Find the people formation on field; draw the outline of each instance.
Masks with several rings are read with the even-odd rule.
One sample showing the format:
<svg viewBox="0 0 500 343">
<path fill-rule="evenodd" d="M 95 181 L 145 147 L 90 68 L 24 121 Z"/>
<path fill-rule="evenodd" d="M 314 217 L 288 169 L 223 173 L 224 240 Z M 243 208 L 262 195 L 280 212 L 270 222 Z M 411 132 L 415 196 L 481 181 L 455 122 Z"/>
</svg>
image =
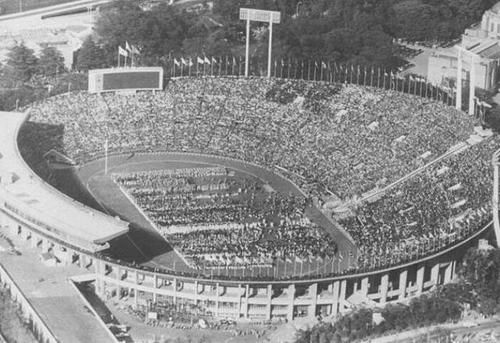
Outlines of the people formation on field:
<svg viewBox="0 0 500 343">
<path fill-rule="evenodd" d="M 395 263 L 435 250 L 460 238 L 488 219 L 491 171 L 488 163 L 497 139 L 481 143 L 459 154 L 448 157 L 392 188 L 376 201 L 359 201 L 375 188 L 380 190 L 437 158 L 459 143 L 467 140 L 473 131 L 474 121 L 446 105 L 434 101 L 392 91 L 348 85 L 261 79 L 213 78 L 187 78 L 170 81 L 163 92 L 139 92 L 135 94 L 90 94 L 83 92 L 53 97 L 30 107 L 31 118 L 21 131 L 21 141 L 33 149 L 22 149 L 25 157 L 36 169 L 44 171 L 43 154 L 52 148 L 79 162 L 102 156 L 106 142 L 110 153 L 160 150 L 211 154 L 239 159 L 273 169 L 293 181 L 313 199 L 323 204 L 333 194 L 347 203 L 357 204 L 350 208 L 350 216 L 340 220 L 360 248 L 358 267 L 366 268 Z M 240 220 L 244 215 L 239 212 L 242 207 L 253 215 L 262 214 L 249 199 L 235 205 L 230 197 L 217 196 L 210 199 L 211 207 L 176 213 L 178 207 L 198 204 L 191 195 L 179 197 L 175 190 L 190 194 L 203 191 L 183 178 L 175 179 L 164 186 L 172 193 L 134 195 L 140 205 L 167 214 L 154 217 L 160 226 L 197 226 L 202 216 L 207 222 L 218 224 Z M 238 240 L 237 230 L 216 229 L 186 231 L 186 251 L 197 251 L 197 242 L 208 240 L 232 242 Z M 285 238 L 302 242 L 302 225 L 287 224 Z M 217 195 L 234 186 L 229 178 L 212 184 Z M 257 246 L 244 246 L 234 254 L 258 254 Z M 244 227 L 248 235 L 261 235 L 260 228 Z M 278 224 L 272 234 L 279 238 Z"/>
<path fill-rule="evenodd" d="M 332 257 L 336 254 L 336 245 L 331 237 L 306 217 L 305 212 L 309 202 L 303 196 L 265 191 L 257 179 L 229 177 L 224 168 L 195 168 L 196 173 L 188 169 L 140 172 L 124 174 L 113 174 L 113 179 L 134 201 L 144 211 L 167 240 L 192 262 L 196 268 L 227 267 L 270 266 L 277 260 L 321 258 Z"/>
</svg>

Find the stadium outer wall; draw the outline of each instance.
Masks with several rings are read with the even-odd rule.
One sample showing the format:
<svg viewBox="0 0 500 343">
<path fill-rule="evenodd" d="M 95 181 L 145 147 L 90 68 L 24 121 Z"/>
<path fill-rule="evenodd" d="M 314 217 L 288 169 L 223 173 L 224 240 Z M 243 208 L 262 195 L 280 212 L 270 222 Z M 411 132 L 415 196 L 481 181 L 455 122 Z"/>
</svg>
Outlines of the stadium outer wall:
<svg viewBox="0 0 500 343">
<path fill-rule="evenodd" d="M 386 269 L 363 273 L 356 273 L 322 278 L 279 280 L 226 279 L 215 276 L 211 278 L 184 276 L 180 273 L 155 270 L 150 270 L 93 254 L 46 235 L 38 229 L 36 224 L 9 213 L 1 208 L 1 225 L 9 230 L 10 235 L 29 241 L 42 252 L 51 252 L 64 264 L 74 264 L 79 266 L 85 274 L 90 274 L 85 281 L 94 281 L 97 294 L 106 299 L 113 298 L 117 301 L 131 299 L 135 305 L 147 305 L 149 301 L 158 302 L 180 303 L 198 305 L 219 318 L 263 320 L 285 318 L 289 320 L 302 316 L 314 317 L 320 314 L 324 316 L 344 312 L 356 304 L 381 305 L 391 302 L 401 302 L 431 290 L 438 286 L 452 281 L 456 274 L 456 268 L 467 248 L 475 244 L 477 239 L 488 232 L 491 227 L 490 223 L 465 240 L 434 255 L 402 265 Z"/>
</svg>

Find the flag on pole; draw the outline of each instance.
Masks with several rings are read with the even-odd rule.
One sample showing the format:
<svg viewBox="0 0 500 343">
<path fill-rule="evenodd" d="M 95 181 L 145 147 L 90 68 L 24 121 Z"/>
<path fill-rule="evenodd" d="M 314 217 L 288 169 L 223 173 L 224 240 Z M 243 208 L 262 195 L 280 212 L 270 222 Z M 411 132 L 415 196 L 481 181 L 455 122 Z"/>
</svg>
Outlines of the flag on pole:
<svg viewBox="0 0 500 343">
<path fill-rule="evenodd" d="M 190 56 L 189 61 L 189 65 L 191 68 L 194 64 Z"/>
<path fill-rule="evenodd" d="M 177 61 L 175 57 L 174 59 L 174 63 L 176 66 L 180 66 L 180 64 L 178 60 Z"/>
<path fill-rule="evenodd" d="M 183 58 L 181 56 L 181 61 L 183 65 L 188 65 L 187 61 Z"/>
<path fill-rule="evenodd" d="M 131 52 L 134 54 L 140 54 L 140 50 L 134 45 L 132 45 L 131 48 Z"/>
<path fill-rule="evenodd" d="M 119 47 L 119 51 L 118 49 L 119 55 L 121 55 L 127 57 L 128 57 L 128 51 L 124 49 L 120 46 Z"/>
<path fill-rule="evenodd" d="M 129 41 L 126 41 L 126 45 L 125 49 L 129 52 L 132 52 L 132 50 L 128 42 Z"/>
<path fill-rule="evenodd" d="M 211 64 L 209 59 L 205 56 L 204 59 L 204 63 L 210 65 Z"/>
<path fill-rule="evenodd" d="M 216 64 L 217 62 L 218 61 L 214 58 L 216 57 L 212 57 L 212 64 Z"/>
<path fill-rule="evenodd" d="M 202 64 L 204 64 L 204 60 L 199 57 L 197 57 L 197 63 Z"/>
</svg>

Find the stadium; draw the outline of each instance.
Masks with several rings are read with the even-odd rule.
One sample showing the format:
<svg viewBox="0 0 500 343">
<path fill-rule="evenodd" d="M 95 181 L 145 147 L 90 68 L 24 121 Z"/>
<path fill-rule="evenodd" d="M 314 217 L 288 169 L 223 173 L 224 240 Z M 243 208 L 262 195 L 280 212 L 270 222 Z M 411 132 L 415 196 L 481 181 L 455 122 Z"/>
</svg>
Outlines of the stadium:
<svg viewBox="0 0 500 343">
<path fill-rule="evenodd" d="M 3 172 L 0 190 L 2 225 L 63 263 L 80 265 L 83 281 L 93 285 L 100 297 L 117 299 L 138 308 L 181 317 L 195 312 L 198 316 L 254 320 L 289 319 L 335 314 L 361 304 L 375 305 L 408 299 L 452 280 L 466 248 L 491 234 L 493 179 L 491 158 L 499 145 L 497 136 L 477 125 L 477 120 L 453 108 L 453 97 L 424 83 L 399 87 L 397 79 L 374 80 L 373 73 L 335 79 L 316 81 L 288 78 L 239 77 L 235 75 L 169 77 L 164 85 L 141 81 L 140 68 L 126 70 L 117 84 L 105 81 L 106 89 L 95 92 L 80 91 L 54 96 L 26 108 L 23 113 L 2 113 L 3 130 L 0 157 Z"/>
</svg>

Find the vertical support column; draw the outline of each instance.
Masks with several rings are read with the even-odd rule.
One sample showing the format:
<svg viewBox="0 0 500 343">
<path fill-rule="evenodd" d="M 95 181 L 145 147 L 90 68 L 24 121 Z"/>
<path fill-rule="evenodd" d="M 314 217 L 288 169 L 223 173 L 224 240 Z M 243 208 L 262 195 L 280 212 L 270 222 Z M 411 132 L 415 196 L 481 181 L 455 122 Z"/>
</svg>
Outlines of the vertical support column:
<svg viewBox="0 0 500 343">
<path fill-rule="evenodd" d="M 416 281 L 417 291 L 416 289 L 417 295 L 419 295 L 422 293 L 424 284 L 424 280 L 425 264 L 417 269 Z"/>
<path fill-rule="evenodd" d="M 380 304 L 385 304 L 387 300 L 388 289 L 389 285 L 389 274 L 384 274 L 381 278 L 380 289 L 380 293 L 381 295 L 380 300 Z"/>
<path fill-rule="evenodd" d="M 248 283 L 245 288 L 245 301 L 243 304 L 242 309 L 244 318 L 247 319 L 248 317 L 248 309 L 249 291 L 250 289 Z"/>
<path fill-rule="evenodd" d="M 399 277 L 399 299 L 400 301 L 406 298 L 407 280 L 407 270 L 402 270 Z"/>
<path fill-rule="evenodd" d="M 247 16 L 248 15 L 246 26 L 246 39 L 245 66 L 245 77 L 248 77 L 249 75 L 249 55 L 250 35 L 250 15 L 248 12 Z"/>
<path fill-rule="evenodd" d="M 194 286 L 194 296 L 193 298 L 195 306 L 198 304 L 198 282 L 196 279 Z"/>
<path fill-rule="evenodd" d="M 241 284 L 239 284 L 238 287 L 238 295 L 239 293 L 238 300 L 238 317 L 236 318 L 240 318 L 241 317 L 242 307 L 243 302 L 242 301 L 243 294 L 242 291 L 243 289 Z"/>
<path fill-rule="evenodd" d="M 318 290 L 318 285 L 319 284 L 315 283 L 309 286 L 309 294 L 311 297 L 311 305 L 309 306 L 308 313 L 308 317 L 312 319 L 313 318 L 315 318 L 316 314 Z"/>
<path fill-rule="evenodd" d="M 273 25 L 273 14 L 271 11 L 270 15 L 269 28 L 269 38 L 268 57 L 268 78 L 272 77 L 271 76 L 271 72 L 272 56 L 272 45 Z"/>
<path fill-rule="evenodd" d="M 494 153 L 492 160 L 494 176 L 493 183 L 492 206 L 492 214 L 494 226 L 494 231 L 497 244 L 497 247 L 500 247 L 500 230 L 499 207 L 499 169 L 500 153 L 500 149 Z"/>
<path fill-rule="evenodd" d="M 270 320 L 271 319 L 272 303 L 272 286 L 270 283 L 267 287 L 267 294 L 266 313 L 266 320 Z"/>
<path fill-rule="evenodd" d="M 177 302 L 177 280 L 175 277 L 173 280 L 173 303 L 176 304 Z M 218 289 L 218 283 L 217 285 L 217 291 Z M 218 297 L 218 294 L 217 295 Z"/>
<path fill-rule="evenodd" d="M 452 274 L 453 265 L 451 261 L 446 268 L 445 270 L 444 277 L 444 283 L 449 283 L 452 279 Z"/>
<path fill-rule="evenodd" d="M 347 280 L 342 280 L 340 286 L 339 305 L 339 312 L 342 313 L 345 311 L 346 292 L 347 284 Z"/>
<path fill-rule="evenodd" d="M 437 286 L 439 282 L 439 263 L 437 263 L 432 267 L 431 272 L 431 280 L 434 286 Z"/>
<path fill-rule="evenodd" d="M 366 297 L 368 295 L 369 281 L 368 277 L 366 277 L 361 280 L 361 291 L 362 295 Z"/>
<path fill-rule="evenodd" d="M 33 234 L 32 235 L 30 244 L 31 248 L 36 248 L 37 246 L 38 240 L 39 242 L 39 237 L 37 235 Z"/>
<path fill-rule="evenodd" d="M 220 293 L 219 284 L 217 281 L 216 286 L 216 317 L 220 316 L 219 315 L 219 301 Z"/>
<path fill-rule="evenodd" d="M 475 115 L 475 95 L 476 75 L 476 71 L 475 62 L 478 61 L 473 54 L 472 56 L 471 54 L 470 66 L 470 70 L 469 101 L 469 107 L 468 112 L 471 116 Z"/>
<path fill-rule="evenodd" d="M 104 282 L 102 278 L 104 277 L 105 269 L 105 265 L 103 261 L 101 260 L 97 260 L 96 263 L 96 293 L 102 297 L 104 297 L 105 289 Z"/>
<path fill-rule="evenodd" d="M 336 315 L 339 311 L 339 297 L 340 281 L 335 281 L 333 284 L 332 293 L 333 291 L 333 299 L 331 315 Z"/>
<path fill-rule="evenodd" d="M 289 320 L 293 320 L 294 305 L 295 291 L 295 286 L 294 284 L 290 284 L 288 288 L 288 300 L 289 298 L 288 304 L 288 308 L 287 319 Z"/>
<path fill-rule="evenodd" d="M 463 70 L 462 52 L 461 48 L 460 46 L 458 51 L 457 68 L 457 73 L 456 94 L 456 109 L 461 111 L 462 107 L 462 68 Z"/>
</svg>

